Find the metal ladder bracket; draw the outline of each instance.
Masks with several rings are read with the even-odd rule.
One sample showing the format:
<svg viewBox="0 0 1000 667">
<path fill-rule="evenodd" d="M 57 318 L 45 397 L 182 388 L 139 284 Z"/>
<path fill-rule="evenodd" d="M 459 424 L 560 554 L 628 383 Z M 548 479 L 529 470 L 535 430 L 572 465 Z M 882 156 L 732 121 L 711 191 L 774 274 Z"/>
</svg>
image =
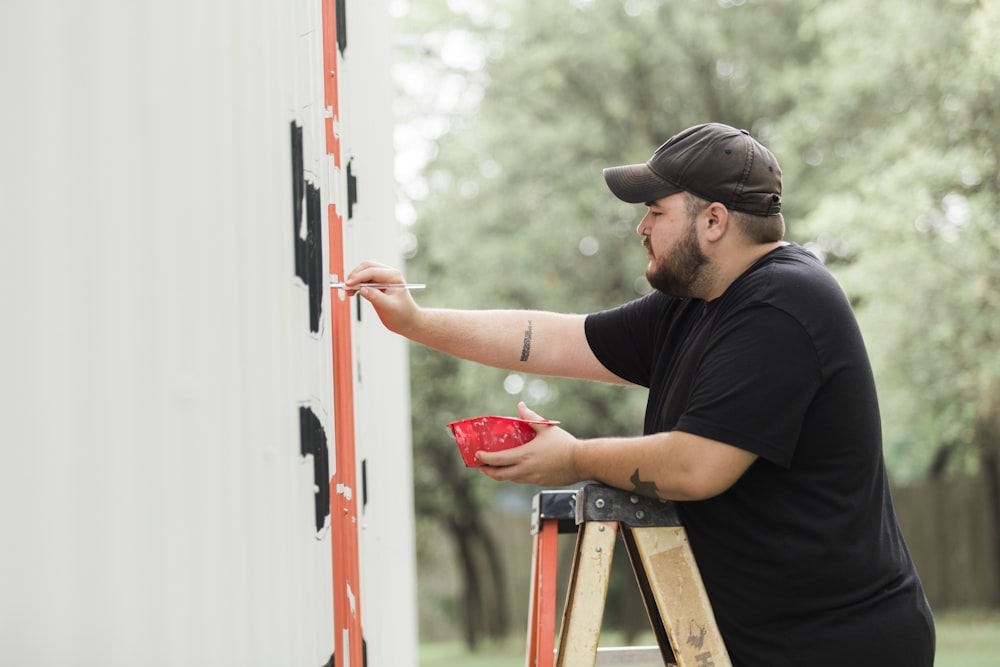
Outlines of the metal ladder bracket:
<svg viewBox="0 0 1000 667">
<path fill-rule="evenodd" d="M 631 527 L 682 526 L 675 504 L 669 501 L 650 498 L 626 491 L 597 484 L 590 484 L 581 488 L 577 493 L 575 518 L 577 524 L 592 521 L 618 521 Z"/>
</svg>

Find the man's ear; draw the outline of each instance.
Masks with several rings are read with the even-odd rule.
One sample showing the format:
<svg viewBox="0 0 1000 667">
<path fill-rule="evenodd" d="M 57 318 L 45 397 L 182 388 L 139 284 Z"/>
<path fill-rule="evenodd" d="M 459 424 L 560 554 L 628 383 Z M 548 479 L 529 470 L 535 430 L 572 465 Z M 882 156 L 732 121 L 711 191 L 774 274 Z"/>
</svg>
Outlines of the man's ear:
<svg viewBox="0 0 1000 667">
<path fill-rule="evenodd" d="M 727 232 L 730 220 L 729 211 L 724 205 L 718 202 L 714 202 L 707 207 L 703 213 L 705 217 L 706 223 L 705 227 L 706 239 L 711 242 L 716 242 L 723 238 Z"/>
</svg>

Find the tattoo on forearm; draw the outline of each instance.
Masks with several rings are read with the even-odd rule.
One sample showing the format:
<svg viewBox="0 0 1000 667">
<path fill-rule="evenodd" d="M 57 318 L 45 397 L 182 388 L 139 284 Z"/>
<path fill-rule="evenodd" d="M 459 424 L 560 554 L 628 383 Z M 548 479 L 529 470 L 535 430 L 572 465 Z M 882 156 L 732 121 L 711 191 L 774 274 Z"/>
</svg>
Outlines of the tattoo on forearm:
<svg viewBox="0 0 1000 667">
<path fill-rule="evenodd" d="M 650 481 L 641 481 L 639 474 L 639 470 L 637 467 L 630 480 L 633 484 L 633 490 L 637 493 L 644 496 L 656 498 L 658 494 L 657 488 L 654 482 Z"/>
<path fill-rule="evenodd" d="M 530 355 L 532 336 L 532 321 L 528 319 L 527 327 L 524 333 L 523 343 L 520 361 L 523 362 L 527 361 Z"/>
</svg>

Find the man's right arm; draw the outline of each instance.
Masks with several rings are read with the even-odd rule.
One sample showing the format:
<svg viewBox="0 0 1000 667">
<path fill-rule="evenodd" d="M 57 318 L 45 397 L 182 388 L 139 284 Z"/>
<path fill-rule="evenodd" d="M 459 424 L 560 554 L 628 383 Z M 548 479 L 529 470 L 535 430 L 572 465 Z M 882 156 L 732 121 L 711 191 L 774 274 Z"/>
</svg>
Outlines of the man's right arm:
<svg viewBox="0 0 1000 667">
<path fill-rule="evenodd" d="M 624 384 L 623 380 L 606 369 L 594 355 L 587 341 L 584 327 L 585 315 L 561 314 L 543 311 L 511 310 L 472 310 L 426 309 L 419 307 L 405 288 L 377 289 L 364 286 L 357 291 L 371 303 L 384 325 L 389 329 L 415 342 L 460 358 L 499 368 L 532 374 L 566 377 Z M 349 293 L 353 293 L 352 285 L 368 282 L 401 283 L 404 279 L 396 269 L 366 262 L 353 270 L 346 280 Z"/>
<path fill-rule="evenodd" d="M 421 325 L 404 335 L 419 343 L 461 358 L 504 369 L 534 374 L 575 378 L 620 383 L 624 382 L 605 368 L 594 355 L 586 339 L 584 325 L 585 315 L 563 314 L 541 311 L 507 310 L 458 310 L 426 309 L 420 311 Z"/>
</svg>

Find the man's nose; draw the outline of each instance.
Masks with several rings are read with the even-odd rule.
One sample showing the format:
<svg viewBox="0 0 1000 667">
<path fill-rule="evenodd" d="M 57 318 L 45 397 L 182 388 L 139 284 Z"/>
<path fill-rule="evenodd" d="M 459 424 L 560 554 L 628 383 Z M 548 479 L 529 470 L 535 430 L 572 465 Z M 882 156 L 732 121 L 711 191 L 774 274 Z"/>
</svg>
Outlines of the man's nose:
<svg viewBox="0 0 1000 667">
<path fill-rule="evenodd" d="M 637 226 L 636 231 L 638 235 L 643 236 L 647 236 L 648 222 L 651 213 L 647 212 L 640 220 Z"/>
</svg>

